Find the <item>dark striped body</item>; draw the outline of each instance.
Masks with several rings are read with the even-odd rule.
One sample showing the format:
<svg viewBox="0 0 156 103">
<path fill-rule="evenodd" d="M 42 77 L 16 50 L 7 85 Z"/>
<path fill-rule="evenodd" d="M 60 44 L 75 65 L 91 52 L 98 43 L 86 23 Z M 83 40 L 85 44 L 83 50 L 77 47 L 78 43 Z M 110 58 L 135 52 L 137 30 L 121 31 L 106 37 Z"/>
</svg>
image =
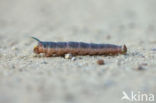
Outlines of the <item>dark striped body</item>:
<svg viewBox="0 0 156 103">
<path fill-rule="evenodd" d="M 127 51 L 127 49 L 125 45 L 123 46 L 119 46 L 111 44 L 98 44 L 92 43 L 76 42 L 44 42 L 37 40 L 39 41 L 38 46 L 34 48 L 34 52 L 38 54 L 43 53 L 45 53 L 46 56 L 54 56 L 52 55 L 63 56 L 65 54 L 69 53 L 73 55 L 112 55 L 125 54 Z"/>
<path fill-rule="evenodd" d="M 77 48 L 89 49 L 89 48 L 93 49 L 97 49 L 112 48 L 119 48 L 119 46 L 110 44 L 99 44 L 91 43 L 77 42 L 40 42 L 43 46 L 45 48 L 74 48 L 72 49 Z"/>
</svg>

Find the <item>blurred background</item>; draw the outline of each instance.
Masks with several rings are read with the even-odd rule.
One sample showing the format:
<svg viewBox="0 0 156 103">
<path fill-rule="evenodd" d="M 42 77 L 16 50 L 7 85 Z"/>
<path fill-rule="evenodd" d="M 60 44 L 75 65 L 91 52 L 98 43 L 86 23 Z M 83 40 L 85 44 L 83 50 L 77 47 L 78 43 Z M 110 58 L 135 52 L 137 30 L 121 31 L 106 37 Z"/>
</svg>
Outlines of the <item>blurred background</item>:
<svg viewBox="0 0 156 103">
<path fill-rule="evenodd" d="M 74 40 L 94 42 L 105 42 L 105 38 L 112 36 L 112 39 L 117 38 L 115 42 L 121 41 L 125 42 L 130 39 L 131 40 L 138 40 L 138 38 L 143 39 L 149 39 L 153 38 L 152 31 L 154 30 L 155 26 L 156 17 L 155 8 L 156 1 L 154 0 L 97 0 L 43 0 L 0 0 L 0 24 L 1 32 L 0 30 L 1 35 L 11 35 L 16 34 L 19 38 L 23 39 L 23 36 L 35 36 L 41 38 L 42 36 L 44 40 L 50 39 L 48 40 Z"/>
<path fill-rule="evenodd" d="M 120 100 L 123 90 L 131 91 L 132 90 L 143 90 L 149 93 L 155 93 L 156 86 L 155 67 L 156 65 L 154 61 L 156 60 L 155 52 L 149 51 L 155 47 L 156 39 L 156 0 L 0 0 L 0 103 L 32 103 L 36 102 L 41 103 L 45 102 L 49 103 L 53 102 L 57 103 L 81 103 L 79 102 L 90 103 L 94 102 L 102 103 L 106 102 L 113 103 L 119 103 L 124 102 Z M 50 59 L 48 58 L 38 59 L 30 57 L 34 46 L 37 42 L 29 38 L 32 36 L 36 37 L 44 41 L 78 41 L 100 43 L 111 43 L 121 45 L 126 44 L 128 47 L 128 55 L 116 57 L 85 57 L 81 60 L 77 60 L 76 62 L 72 63 L 61 58 L 56 58 Z M 143 63 L 149 64 L 146 66 L 151 70 L 139 73 L 132 69 Z M 99 58 L 105 59 L 106 63 L 106 66 L 100 67 L 95 64 L 95 60 Z"/>
</svg>

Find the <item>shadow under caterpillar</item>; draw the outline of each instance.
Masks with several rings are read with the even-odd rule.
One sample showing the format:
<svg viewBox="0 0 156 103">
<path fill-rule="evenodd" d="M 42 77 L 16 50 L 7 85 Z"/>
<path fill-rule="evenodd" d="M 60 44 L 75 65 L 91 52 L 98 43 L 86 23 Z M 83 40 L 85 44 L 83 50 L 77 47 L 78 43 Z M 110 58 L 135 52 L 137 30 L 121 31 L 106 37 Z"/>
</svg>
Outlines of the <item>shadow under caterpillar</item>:
<svg viewBox="0 0 156 103">
<path fill-rule="evenodd" d="M 63 55 L 70 53 L 68 54 L 77 55 L 112 55 L 125 54 L 127 53 L 127 49 L 126 45 L 121 46 L 110 44 L 98 44 L 92 43 L 76 42 L 45 42 L 41 41 L 38 39 L 34 37 L 31 37 L 34 39 L 38 41 L 38 45 L 35 47 L 34 48 L 34 53 L 38 54 L 43 53 L 44 53 L 46 57 L 49 57 L 54 55 L 59 56 L 65 56 Z"/>
</svg>

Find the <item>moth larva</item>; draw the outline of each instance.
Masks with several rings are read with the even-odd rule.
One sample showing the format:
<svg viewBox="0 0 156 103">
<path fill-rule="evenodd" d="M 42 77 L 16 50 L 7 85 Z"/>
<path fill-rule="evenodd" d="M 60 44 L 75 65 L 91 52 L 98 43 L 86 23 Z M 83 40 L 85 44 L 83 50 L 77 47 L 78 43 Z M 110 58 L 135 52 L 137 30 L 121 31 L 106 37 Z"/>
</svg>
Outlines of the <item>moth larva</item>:
<svg viewBox="0 0 156 103">
<path fill-rule="evenodd" d="M 34 52 L 37 54 L 44 53 L 45 55 L 45 56 L 49 57 L 54 55 L 58 56 L 62 56 L 68 53 L 74 55 L 111 55 L 126 54 L 127 50 L 127 49 L 126 45 L 121 46 L 110 44 L 98 44 L 92 43 L 76 42 L 45 42 L 41 41 L 38 39 L 34 37 L 31 37 L 34 39 L 38 41 L 38 45 L 34 48 Z"/>
</svg>

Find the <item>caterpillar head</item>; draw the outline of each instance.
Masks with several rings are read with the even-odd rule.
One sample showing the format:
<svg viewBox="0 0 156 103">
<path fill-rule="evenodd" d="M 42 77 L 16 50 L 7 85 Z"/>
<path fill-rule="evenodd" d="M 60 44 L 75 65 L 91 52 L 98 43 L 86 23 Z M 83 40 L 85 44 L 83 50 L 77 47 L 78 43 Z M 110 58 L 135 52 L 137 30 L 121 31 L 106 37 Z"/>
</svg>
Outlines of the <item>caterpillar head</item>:
<svg viewBox="0 0 156 103">
<path fill-rule="evenodd" d="M 40 40 L 34 37 L 31 37 L 38 42 L 38 45 L 34 47 L 34 51 L 33 49 L 34 53 L 39 54 L 40 54 L 41 42 Z"/>
<path fill-rule="evenodd" d="M 40 54 L 39 50 L 39 46 L 35 46 L 33 51 L 35 52 L 33 53 Z"/>
</svg>

